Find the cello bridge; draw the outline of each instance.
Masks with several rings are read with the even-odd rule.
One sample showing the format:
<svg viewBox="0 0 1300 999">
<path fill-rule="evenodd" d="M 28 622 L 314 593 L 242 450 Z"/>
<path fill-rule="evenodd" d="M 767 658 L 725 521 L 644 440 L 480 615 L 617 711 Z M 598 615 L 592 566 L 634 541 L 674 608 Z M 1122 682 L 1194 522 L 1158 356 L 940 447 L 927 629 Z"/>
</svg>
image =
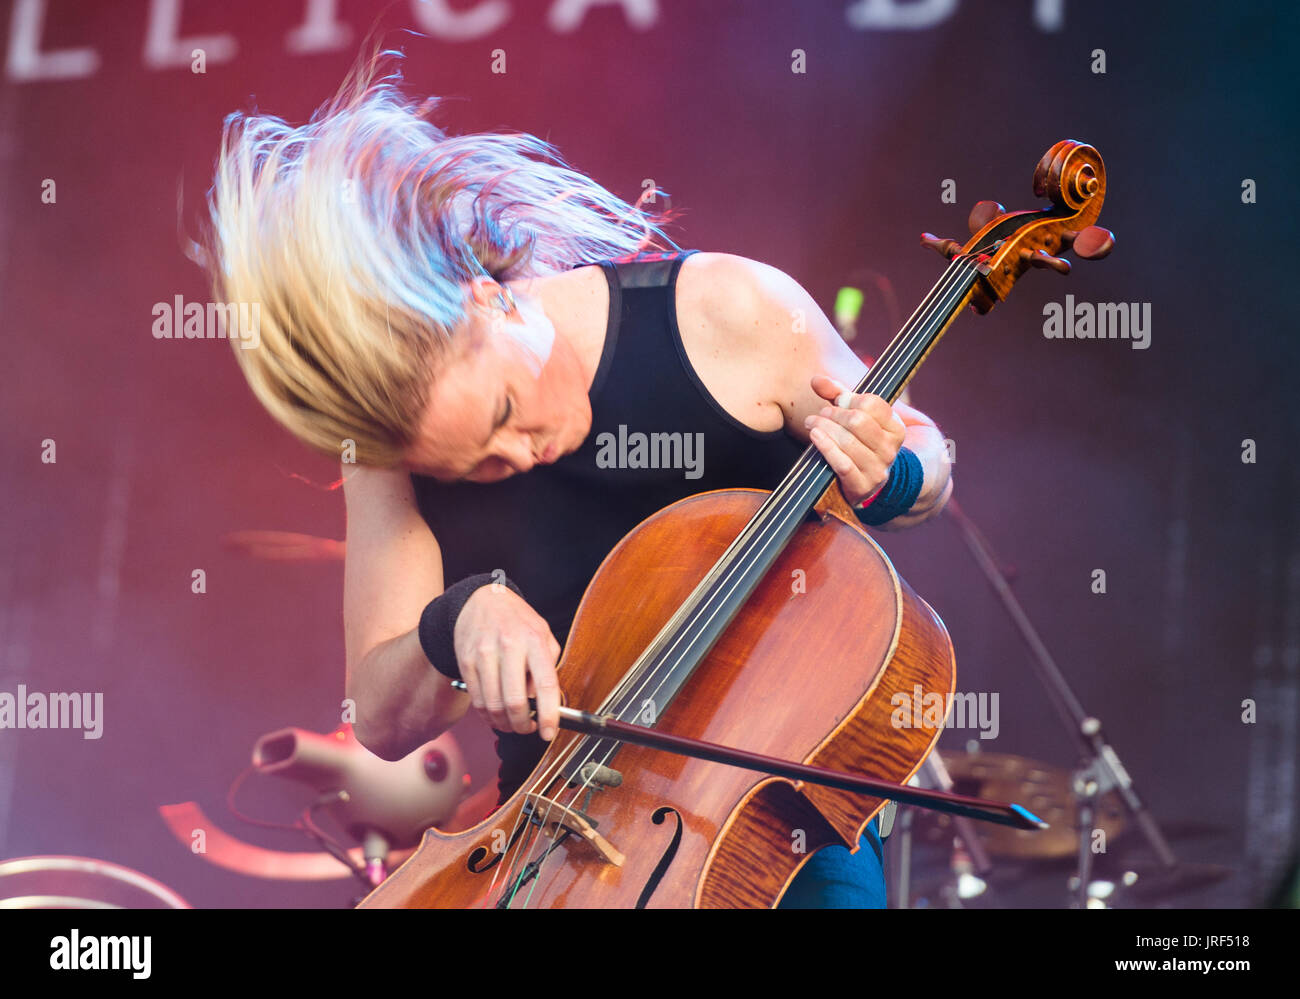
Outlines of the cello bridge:
<svg viewBox="0 0 1300 999">
<path fill-rule="evenodd" d="M 621 867 L 626 857 L 596 830 L 594 822 L 578 810 L 570 808 L 555 800 L 536 793 L 526 795 L 525 805 L 531 812 L 532 821 L 537 824 L 544 835 L 554 838 L 564 831 L 577 835 L 591 846 L 607 863 Z"/>
</svg>

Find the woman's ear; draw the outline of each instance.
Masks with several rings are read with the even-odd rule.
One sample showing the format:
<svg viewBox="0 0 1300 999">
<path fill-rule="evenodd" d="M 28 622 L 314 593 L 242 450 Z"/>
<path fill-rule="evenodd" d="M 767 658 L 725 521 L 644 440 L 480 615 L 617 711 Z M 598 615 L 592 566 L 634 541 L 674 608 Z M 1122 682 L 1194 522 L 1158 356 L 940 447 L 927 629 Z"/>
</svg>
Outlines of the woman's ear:
<svg viewBox="0 0 1300 999">
<path fill-rule="evenodd" d="M 496 300 L 501 295 L 503 288 L 489 276 L 484 275 L 472 278 L 469 283 L 470 296 L 476 306 L 490 310 L 498 304 Z"/>
</svg>

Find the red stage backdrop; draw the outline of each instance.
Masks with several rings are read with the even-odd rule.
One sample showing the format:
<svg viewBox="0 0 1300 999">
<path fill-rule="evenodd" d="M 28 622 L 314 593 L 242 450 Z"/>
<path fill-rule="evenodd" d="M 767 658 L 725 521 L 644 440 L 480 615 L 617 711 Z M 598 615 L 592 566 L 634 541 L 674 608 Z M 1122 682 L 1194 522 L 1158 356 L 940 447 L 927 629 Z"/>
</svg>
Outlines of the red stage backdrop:
<svg viewBox="0 0 1300 999">
<path fill-rule="evenodd" d="M 554 141 L 571 163 L 630 201 L 653 182 L 683 214 L 672 235 L 683 246 L 753 256 L 793 274 L 829 312 L 837 289 L 852 282 L 868 290 L 856 348 L 877 354 L 943 267 L 916 243 L 922 229 L 964 239 L 966 212 L 981 198 L 1030 209 L 1033 165 L 1060 138 L 1092 142 L 1106 159 L 1111 187 L 1101 221 L 1119 236 L 1112 257 L 1063 277 L 1037 272 L 988 318 L 962 317 L 912 385 L 913 398 L 954 443 L 956 497 L 1012 567 L 1018 593 L 1088 709 L 1099 715 L 1155 814 L 1173 828 L 1209 827 L 1174 843 L 1186 859 L 1231 865 L 1237 873 L 1180 904 L 1251 905 L 1263 897 L 1296 837 L 1300 605 L 1294 325 L 1284 299 L 1292 286 L 1297 16 L 1291 6 L 1057 0 L 981 3 L 953 0 L 440 2 L 116 0 L 9 0 L 0 6 L 0 316 L 0 469 L 0 692 L 90 693 L 97 730 L 0 728 L 0 858 L 50 852 L 104 858 L 142 870 L 201 906 L 341 906 L 354 894 L 346 880 L 305 886 L 257 880 L 214 868 L 164 828 L 158 806 L 193 799 L 224 829 L 273 849 L 310 849 L 304 839 L 241 827 L 222 800 L 260 734 L 291 725 L 327 732 L 339 723 L 344 680 L 339 561 L 256 561 L 222 543 L 230 531 L 277 530 L 340 539 L 345 527 L 337 464 L 298 445 L 255 404 L 224 341 L 156 338 L 159 309 L 209 299 L 207 279 L 182 253 L 197 228 L 225 115 L 252 107 L 300 123 L 335 90 L 371 29 L 404 52 L 407 92 L 450 97 L 436 121 L 453 132 L 520 130 Z M 1072 766 L 1072 745 L 1028 669 L 1026 652 L 947 517 L 880 539 L 903 575 L 943 616 L 957 648 L 958 690 L 999 697 L 998 729 L 946 731 L 941 749 L 981 748 Z M 1147 341 L 1049 338 L 1044 324 L 1074 303 L 1130 305 Z M 310 798 L 308 790 L 255 777 L 240 795 L 245 811 L 289 822 Z M 459 730 L 479 784 L 493 779 L 484 729 L 470 721 Z M 1059 883 L 1050 879 L 1020 904 L 1060 905 Z"/>
</svg>

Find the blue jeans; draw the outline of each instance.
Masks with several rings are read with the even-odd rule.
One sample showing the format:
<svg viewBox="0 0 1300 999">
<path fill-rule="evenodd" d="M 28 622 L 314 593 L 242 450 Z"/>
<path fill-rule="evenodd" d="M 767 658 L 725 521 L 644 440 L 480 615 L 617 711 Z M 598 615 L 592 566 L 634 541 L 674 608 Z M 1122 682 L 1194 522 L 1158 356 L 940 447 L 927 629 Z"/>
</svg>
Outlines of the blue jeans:
<svg viewBox="0 0 1300 999">
<path fill-rule="evenodd" d="M 866 908 L 885 909 L 887 902 L 883 862 L 883 846 L 879 836 L 878 821 L 874 818 L 864 832 L 856 855 L 843 846 L 824 847 L 816 852 L 798 873 L 777 908 L 816 908 L 823 909 Z"/>
</svg>

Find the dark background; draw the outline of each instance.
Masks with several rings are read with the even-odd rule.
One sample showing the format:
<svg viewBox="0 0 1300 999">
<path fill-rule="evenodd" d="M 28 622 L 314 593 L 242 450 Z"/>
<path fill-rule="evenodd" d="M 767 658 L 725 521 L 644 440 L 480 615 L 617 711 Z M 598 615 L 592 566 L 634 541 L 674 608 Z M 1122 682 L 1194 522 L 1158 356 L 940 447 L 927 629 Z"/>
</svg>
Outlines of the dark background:
<svg viewBox="0 0 1300 999">
<path fill-rule="evenodd" d="M 572 164 L 631 201 L 651 177 L 684 213 L 671 235 L 683 246 L 743 254 L 787 270 L 830 312 L 837 287 L 870 272 L 889 282 L 905 317 L 937 278 L 943 263 L 916 245 L 921 229 L 964 239 L 966 212 L 981 198 L 1029 209 L 1033 165 L 1058 138 L 1084 139 L 1103 153 L 1111 185 L 1100 222 L 1118 234 L 1115 253 L 1068 276 L 1035 272 L 988 318 L 962 317 L 912 384 L 913 400 L 956 442 L 955 495 L 1017 574 L 1017 593 L 1085 705 L 1096 715 L 1183 859 L 1231 866 L 1231 877 L 1172 899 L 1121 904 L 1251 907 L 1265 898 L 1297 836 L 1300 610 L 1294 318 L 1297 15 L 1292 5 L 975 2 L 882 4 L 933 22 L 911 29 L 855 25 L 853 3 L 671 1 L 590 7 L 571 29 L 554 22 L 566 3 L 337 3 L 348 38 L 326 51 L 295 53 L 285 38 L 304 19 L 304 2 L 183 3 L 176 49 L 208 48 L 207 73 L 156 63 L 145 43 L 167 4 L 56 1 L 0 4 L 7 64 L 0 90 L 0 421 L 0 690 L 103 691 L 104 738 L 89 742 L 75 732 L 0 730 L 0 857 L 64 853 L 113 860 L 160 879 L 197 906 L 346 906 L 353 891 L 345 880 L 303 887 L 218 871 L 170 837 L 157 806 L 194 799 L 228 832 L 276 849 L 308 849 L 301 839 L 242 827 L 222 801 L 259 735 L 288 725 L 331 731 L 343 696 L 342 563 L 256 562 L 222 545 L 227 531 L 258 528 L 342 538 L 345 520 L 336 464 L 299 446 L 255 404 L 224 341 L 157 341 L 151 334 L 153 302 L 208 300 L 207 279 L 180 251 L 197 226 L 225 114 L 252 106 L 299 123 L 334 91 L 373 24 L 404 51 L 408 93 L 452 96 L 435 120 L 450 131 L 525 130 L 553 141 Z M 1024 648 L 946 516 L 907 533 L 878 536 L 904 577 L 943 615 L 957 650 L 959 690 L 1000 693 L 1001 734 L 980 747 L 1070 767 L 1075 750 L 1030 672 Z M 1152 345 L 1044 339 L 1042 306 L 1070 292 L 1078 301 L 1151 303 Z M 41 12 L 40 52 L 91 48 L 95 65 L 69 78 L 25 78 L 14 32 Z M 253 778 L 243 799 L 249 812 L 289 821 L 311 795 L 274 779 Z M 855 347 L 876 354 L 903 318 L 870 290 Z M 1064 872 L 1055 866 L 1028 878 L 1004 904 L 1060 906 Z M 485 780 L 482 729 L 459 732 Z M 469 38 L 451 30 L 471 17 L 501 20 Z M 939 745 L 956 754 L 975 733 L 950 730 Z M 206 569 L 207 593 L 191 593 L 192 569 Z M 40 462 L 43 439 L 57 441 L 57 464 Z M 1242 179 L 1257 182 L 1257 204 L 1242 204 Z M 493 49 L 506 51 L 508 72 L 490 73 Z M 1243 699 L 1256 699 L 1258 722 L 1242 723 Z M 44 179 L 56 180 L 57 204 L 41 203 Z M 792 50 L 805 50 L 807 73 L 791 73 Z M 1107 572 L 1107 593 L 1090 591 L 1095 568 Z M 957 204 L 940 200 L 943 180 L 956 181 Z M 1256 441 L 1257 462 L 1241 462 L 1244 439 Z M 1106 73 L 1092 73 L 1093 49 L 1105 50 Z"/>
</svg>

